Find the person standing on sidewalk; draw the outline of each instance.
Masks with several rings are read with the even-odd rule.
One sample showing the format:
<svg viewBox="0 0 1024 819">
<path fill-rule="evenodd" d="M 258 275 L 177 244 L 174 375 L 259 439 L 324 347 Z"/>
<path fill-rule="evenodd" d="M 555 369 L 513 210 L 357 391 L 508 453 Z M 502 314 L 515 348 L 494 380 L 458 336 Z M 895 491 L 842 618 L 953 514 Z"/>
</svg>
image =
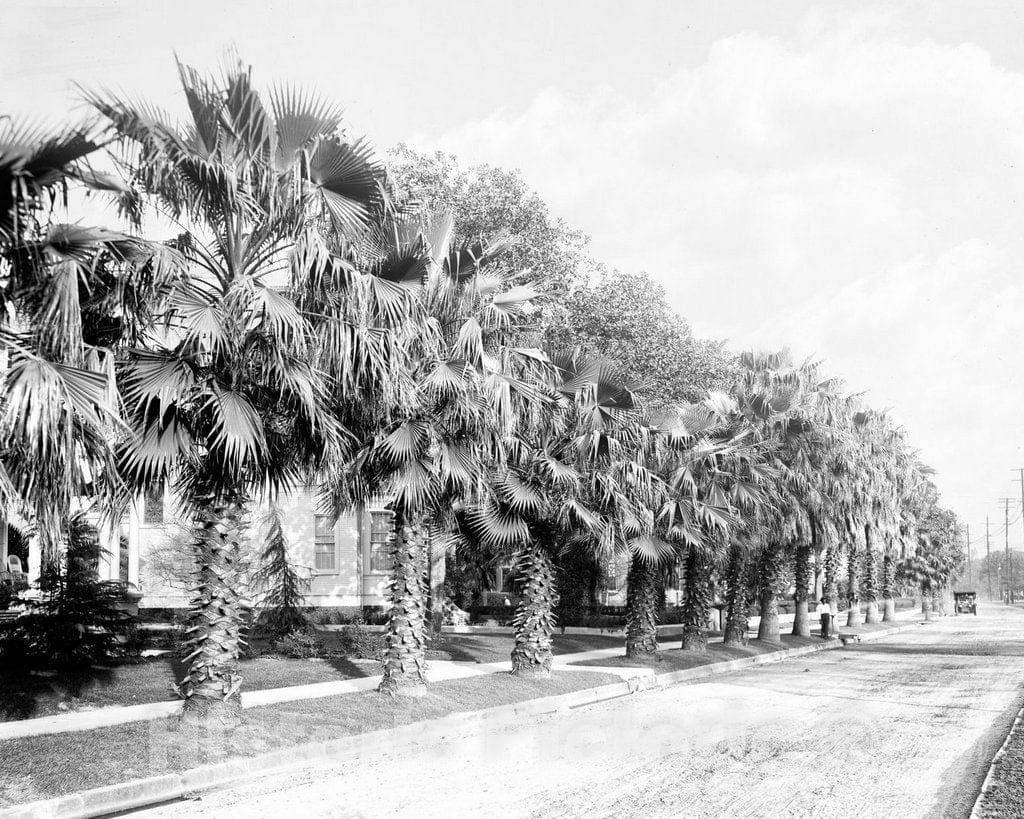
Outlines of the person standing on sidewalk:
<svg viewBox="0 0 1024 819">
<path fill-rule="evenodd" d="M 831 615 L 831 610 L 826 598 L 822 597 L 818 605 L 816 611 L 820 619 L 821 627 L 821 636 L 824 640 L 829 638 Z"/>
</svg>

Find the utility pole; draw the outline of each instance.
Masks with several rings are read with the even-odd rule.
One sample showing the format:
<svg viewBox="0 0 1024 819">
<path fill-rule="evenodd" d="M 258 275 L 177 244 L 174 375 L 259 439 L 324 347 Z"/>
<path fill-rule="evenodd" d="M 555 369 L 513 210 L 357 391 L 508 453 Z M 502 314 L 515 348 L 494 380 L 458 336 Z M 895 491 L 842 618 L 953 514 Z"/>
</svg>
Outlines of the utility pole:
<svg viewBox="0 0 1024 819">
<path fill-rule="evenodd" d="M 1024 528 L 1024 468 L 1019 469 L 1021 488 L 1021 497 L 1022 519 L 1022 528 Z M 1010 581 L 1011 597 L 1013 594 L 1013 589 L 1012 580 L 1013 574 L 1012 561 L 1009 566 L 1010 576 Z"/>
<path fill-rule="evenodd" d="M 971 548 L 970 531 L 969 522 L 966 525 L 966 543 L 967 557 L 968 579 L 968 588 L 973 587 L 973 583 L 971 561 Z"/>
<path fill-rule="evenodd" d="M 1005 545 L 1005 559 L 1006 569 L 1003 574 L 1007 579 L 1006 601 L 1008 604 L 1010 597 L 1009 572 L 1010 561 L 1009 540 L 1009 521 L 1008 516 L 1009 510 L 1010 498 L 1003 498 L 1005 506 L 1005 521 L 1004 525 Z"/>
<path fill-rule="evenodd" d="M 986 515 L 986 569 L 988 585 L 988 592 L 989 600 L 992 601 L 992 581 L 991 574 L 992 568 L 990 554 L 989 517 Z"/>
</svg>

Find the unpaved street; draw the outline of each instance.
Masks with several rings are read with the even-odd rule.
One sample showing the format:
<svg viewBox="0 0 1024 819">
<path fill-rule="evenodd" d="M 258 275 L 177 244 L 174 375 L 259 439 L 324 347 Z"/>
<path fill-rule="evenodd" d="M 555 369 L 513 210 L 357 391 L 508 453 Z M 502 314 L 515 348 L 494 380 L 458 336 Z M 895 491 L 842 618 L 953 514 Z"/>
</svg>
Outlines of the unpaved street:
<svg viewBox="0 0 1024 819">
<path fill-rule="evenodd" d="M 441 745 L 403 749 L 354 764 L 314 766 L 144 813 L 147 817 L 413 816 L 485 817 L 704 816 L 965 816 L 969 811 L 988 764 L 1019 706 L 1024 680 L 1024 610 L 984 605 L 979 616 L 947 617 L 876 643 L 819 653 L 697 684 L 644 693 L 560 714 L 525 720 L 519 729 L 445 740 Z"/>
</svg>

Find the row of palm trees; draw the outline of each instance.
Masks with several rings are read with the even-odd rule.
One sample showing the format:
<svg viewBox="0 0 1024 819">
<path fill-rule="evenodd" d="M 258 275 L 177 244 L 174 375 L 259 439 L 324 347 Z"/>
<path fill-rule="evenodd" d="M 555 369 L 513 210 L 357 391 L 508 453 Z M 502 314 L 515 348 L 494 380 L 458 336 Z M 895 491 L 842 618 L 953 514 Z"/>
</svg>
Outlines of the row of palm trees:
<svg viewBox="0 0 1024 819">
<path fill-rule="evenodd" d="M 867 620 L 891 619 L 899 564 L 928 592 L 949 580 L 956 519 L 942 519 L 928 473 L 891 419 L 850 396 L 813 361 L 795 365 L 787 355 L 744 354 L 733 388 L 681 406 L 649 406 L 642 385 L 628 384 L 614 363 L 570 349 L 539 349 L 538 304 L 553 296 L 521 284 L 500 236 L 457 242 L 451 216 L 429 211 L 396 185 L 366 143 L 346 134 L 339 111 L 313 94 L 285 86 L 261 96 L 243 65 L 210 77 L 178 64 L 188 115 L 183 123 L 150 104 L 105 93 L 85 93 L 96 119 L 85 126 L 49 131 L 0 120 L 0 254 L 3 266 L 3 341 L 7 359 L 0 471 L 0 502 L 33 520 L 46 561 L 57 561 L 75 505 L 86 497 L 113 522 L 139 490 L 171 482 L 191 521 L 195 579 L 182 695 L 191 711 L 232 712 L 239 704 L 237 666 L 246 608 L 244 544 L 253 506 L 297 486 L 316 486 L 333 513 L 386 496 L 397 517 L 382 691 L 417 694 L 426 683 L 426 543 L 512 556 L 522 577 L 522 601 L 514 619 L 513 674 L 550 674 L 559 558 L 571 552 L 599 561 L 630 555 L 626 649 L 632 657 L 657 652 L 657 581 L 665 565 L 685 566 L 684 649 L 705 650 L 712 575 L 726 587 L 726 642 L 743 639 L 752 589 L 761 608 L 760 638 L 779 639 L 777 603 L 788 566 L 795 572 L 796 634 L 808 634 L 807 600 L 812 559 L 825 559 L 825 596 L 837 600 L 840 560 L 847 562 L 851 622 L 864 602 Z M 122 231 L 57 224 L 52 216 L 72 188 L 110 197 L 130 227 Z M 169 239 L 139 238 L 170 225 Z"/>
</svg>

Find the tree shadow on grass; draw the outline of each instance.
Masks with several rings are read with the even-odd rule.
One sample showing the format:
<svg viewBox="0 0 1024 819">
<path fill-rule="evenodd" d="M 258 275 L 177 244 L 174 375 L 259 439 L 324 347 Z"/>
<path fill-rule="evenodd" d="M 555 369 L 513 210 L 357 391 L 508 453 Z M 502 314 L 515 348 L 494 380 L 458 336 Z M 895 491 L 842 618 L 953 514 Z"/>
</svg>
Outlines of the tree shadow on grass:
<svg viewBox="0 0 1024 819">
<path fill-rule="evenodd" d="M 79 698 L 92 687 L 107 683 L 114 674 L 110 668 L 98 667 L 58 672 L 40 672 L 18 667 L 5 669 L 0 675 L 0 721 L 20 720 L 59 713 L 58 704 L 72 698 Z"/>
<path fill-rule="evenodd" d="M 362 666 L 343 656 L 332 656 L 325 659 L 327 664 L 337 671 L 338 671 L 342 678 L 348 679 L 363 678 L 371 675 L 367 673 L 367 668 L 373 668 L 376 672 L 377 666 L 369 666 L 369 664 Z"/>
</svg>

